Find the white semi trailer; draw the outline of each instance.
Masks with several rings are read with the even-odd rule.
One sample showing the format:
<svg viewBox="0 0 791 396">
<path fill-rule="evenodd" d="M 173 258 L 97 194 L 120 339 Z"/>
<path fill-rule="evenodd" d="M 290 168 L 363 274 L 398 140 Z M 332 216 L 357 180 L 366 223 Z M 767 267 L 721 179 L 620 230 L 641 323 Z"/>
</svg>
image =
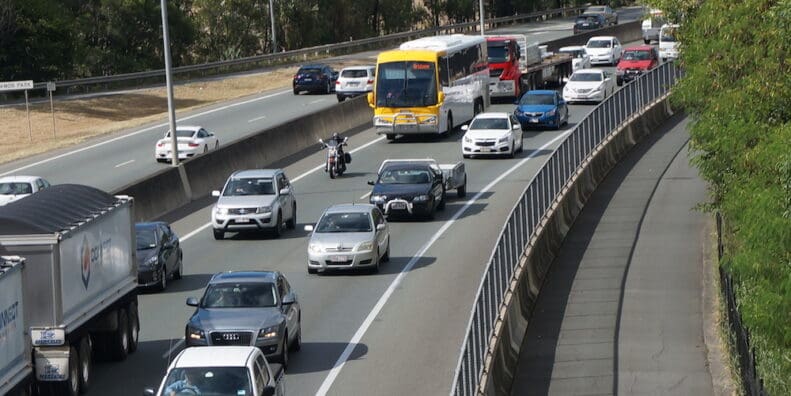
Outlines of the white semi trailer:
<svg viewBox="0 0 791 396">
<path fill-rule="evenodd" d="M 0 208 L 0 256 L 24 256 L 24 264 L 17 264 L 3 276 L 0 290 L 3 330 L 9 333 L 8 348 L 1 348 L 0 394 L 13 391 L 23 395 L 29 393 L 75 396 L 89 388 L 92 376 L 92 364 L 94 357 L 121 360 L 137 349 L 139 325 L 137 302 L 137 273 L 134 242 L 133 199 L 125 196 L 113 196 L 91 187 L 79 185 L 57 185 Z M 21 378 L 20 384 L 11 384 Z M 18 364 L 20 358 L 27 363 Z"/>
</svg>

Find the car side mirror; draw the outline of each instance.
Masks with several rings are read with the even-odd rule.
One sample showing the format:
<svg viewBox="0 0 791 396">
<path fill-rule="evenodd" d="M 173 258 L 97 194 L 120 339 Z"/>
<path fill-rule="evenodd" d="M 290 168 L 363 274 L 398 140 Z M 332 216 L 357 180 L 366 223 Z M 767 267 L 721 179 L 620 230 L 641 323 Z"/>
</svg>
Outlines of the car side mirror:
<svg viewBox="0 0 791 396">
<path fill-rule="evenodd" d="M 311 232 L 315 231 L 314 230 L 314 226 L 311 224 L 309 224 L 304 226 L 304 231 Z"/>
<path fill-rule="evenodd" d="M 198 306 L 198 302 L 197 298 L 193 297 L 188 297 L 186 300 L 186 305 L 189 306 L 196 307 Z"/>
<path fill-rule="evenodd" d="M 373 180 L 369 180 L 368 179 L 367 184 L 373 186 L 375 185 L 375 181 Z"/>
<path fill-rule="evenodd" d="M 146 396 L 151 396 L 155 395 L 155 392 L 153 388 L 145 388 L 143 392 L 143 395 Z"/>
<path fill-rule="evenodd" d="M 461 130 L 463 131 L 467 131 L 469 128 L 469 126 L 465 124 L 461 126 Z"/>
<path fill-rule="evenodd" d="M 377 224 L 376 229 L 378 231 L 380 231 L 385 230 L 386 226 L 384 223 L 380 223 L 382 224 Z"/>
<path fill-rule="evenodd" d="M 285 295 L 282 300 L 282 305 L 290 305 L 296 302 L 296 296 L 293 292 Z"/>
<path fill-rule="evenodd" d="M 368 92 L 366 96 L 369 107 L 375 107 L 374 104 L 375 101 L 373 92 Z"/>
<path fill-rule="evenodd" d="M 218 190 L 213 190 L 211 194 L 213 198 L 214 197 L 220 197 L 220 191 Z"/>
<path fill-rule="evenodd" d="M 289 187 L 285 187 L 280 190 L 279 189 L 279 194 L 282 195 L 287 195 L 291 193 L 291 189 Z"/>
<path fill-rule="evenodd" d="M 275 387 L 270 385 L 266 385 L 262 391 L 262 396 L 273 396 L 275 393 Z"/>
</svg>

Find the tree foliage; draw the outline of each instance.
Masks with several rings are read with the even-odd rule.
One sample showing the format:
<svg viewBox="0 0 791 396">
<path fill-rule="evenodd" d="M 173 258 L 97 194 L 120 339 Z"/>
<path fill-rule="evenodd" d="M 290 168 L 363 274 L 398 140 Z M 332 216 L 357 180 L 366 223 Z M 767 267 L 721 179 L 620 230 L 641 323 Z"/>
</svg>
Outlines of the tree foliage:
<svg viewBox="0 0 791 396">
<path fill-rule="evenodd" d="M 683 22 L 679 33 L 685 77 L 674 90 L 673 100 L 682 105 L 694 118 L 691 130 L 691 149 L 695 155 L 693 160 L 711 186 L 712 206 L 723 214 L 727 223 L 727 249 L 725 263 L 738 282 L 740 309 L 757 350 L 759 370 L 770 394 L 791 394 L 791 259 L 791 106 L 791 72 L 788 59 L 790 49 L 788 35 L 791 18 L 791 0 L 706 0 L 701 2 L 685 0 L 661 0 L 654 3 Z"/>
</svg>

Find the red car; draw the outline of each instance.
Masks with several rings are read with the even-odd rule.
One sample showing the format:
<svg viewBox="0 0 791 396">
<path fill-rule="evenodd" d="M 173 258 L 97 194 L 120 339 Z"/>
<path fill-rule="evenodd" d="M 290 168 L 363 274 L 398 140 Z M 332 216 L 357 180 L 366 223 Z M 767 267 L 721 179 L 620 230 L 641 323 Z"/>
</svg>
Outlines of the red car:
<svg viewBox="0 0 791 396">
<path fill-rule="evenodd" d="M 617 83 L 619 86 L 636 78 L 642 74 L 658 66 L 659 62 L 658 52 L 655 47 L 648 45 L 643 45 L 639 46 L 631 47 L 625 49 L 619 62 L 616 69 Z"/>
</svg>

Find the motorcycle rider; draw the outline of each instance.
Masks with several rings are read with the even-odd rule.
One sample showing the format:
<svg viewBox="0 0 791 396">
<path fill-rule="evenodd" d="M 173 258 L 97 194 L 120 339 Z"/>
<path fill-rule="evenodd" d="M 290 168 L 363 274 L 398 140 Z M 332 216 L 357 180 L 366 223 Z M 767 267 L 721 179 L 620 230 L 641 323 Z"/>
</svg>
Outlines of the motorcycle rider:
<svg viewBox="0 0 791 396">
<path fill-rule="evenodd" d="M 341 162 L 341 166 L 344 173 L 346 170 L 346 155 L 343 150 L 343 146 L 345 145 L 346 138 L 341 137 L 339 133 L 335 132 L 329 140 L 330 141 L 335 141 L 336 145 Z"/>
</svg>

